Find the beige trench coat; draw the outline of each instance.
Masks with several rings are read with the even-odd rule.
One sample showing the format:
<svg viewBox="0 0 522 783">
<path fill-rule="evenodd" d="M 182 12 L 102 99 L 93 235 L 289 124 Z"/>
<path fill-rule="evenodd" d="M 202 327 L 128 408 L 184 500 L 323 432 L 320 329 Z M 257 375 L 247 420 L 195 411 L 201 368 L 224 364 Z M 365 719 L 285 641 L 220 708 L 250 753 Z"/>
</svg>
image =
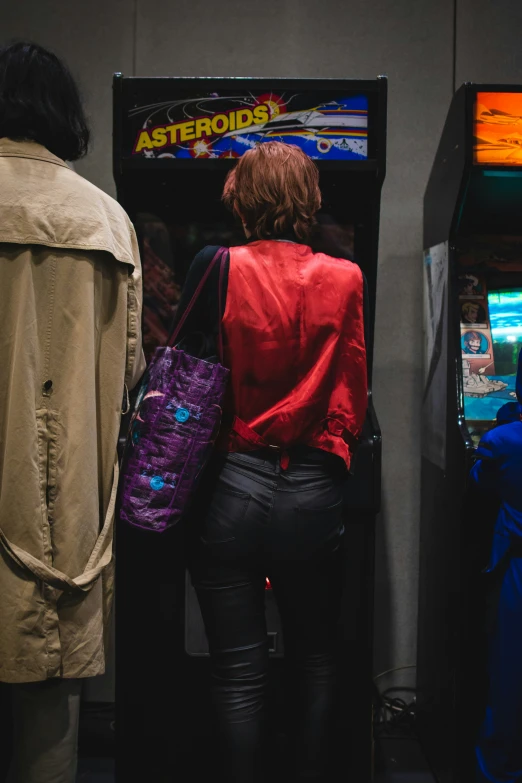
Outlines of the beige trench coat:
<svg viewBox="0 0 522 783">
<path fill-rule="evenodd" d="M 0 682 L 33 682 L 55 677 L 80 678 L 103 674 L 105 666 L 104 634 L 109 617 L 113 580 L 113 523 L 117 472 L 116 452 L 125 382 L 131 389 L 145 368 L 141 345 L 141 267 L 134 229 L 122 207 L 38 144 L 0 139 Z"/>
</svg>

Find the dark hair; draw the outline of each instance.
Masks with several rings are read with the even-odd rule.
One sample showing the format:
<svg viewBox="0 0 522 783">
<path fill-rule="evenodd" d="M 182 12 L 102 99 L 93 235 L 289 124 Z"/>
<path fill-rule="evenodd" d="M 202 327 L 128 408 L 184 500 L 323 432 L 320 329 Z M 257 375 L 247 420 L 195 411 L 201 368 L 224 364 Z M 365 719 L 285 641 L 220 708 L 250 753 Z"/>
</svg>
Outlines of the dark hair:
<svg viewBox="0 0 522 783">
<path fill-rule="evenodd" d="M 244 154 L 238 163 L 229 173 L 226 180 L 223 195 L 224 204 L 241 218 L 253 236 L 259 239 L 274 237 L 293 230 L 298 239 L 307 240 L 315 221 L 314 217 L 321 205 L 321 196 L 319 188 L 319 173 L 316 165 L 299 147 L 280 142 L 262 142 Z"/>
<path fill-rule="evenodd" d="M 67 67 L 54 54 L 35 44 L 24 42 L 19 42 L 0 49 L 0 136 L 16 140 L 31 140 L 44 146 L 52 153 L 64 160 L 75 161 L 87 154 L 90 135 L 77 86 Z"/>
</svg>

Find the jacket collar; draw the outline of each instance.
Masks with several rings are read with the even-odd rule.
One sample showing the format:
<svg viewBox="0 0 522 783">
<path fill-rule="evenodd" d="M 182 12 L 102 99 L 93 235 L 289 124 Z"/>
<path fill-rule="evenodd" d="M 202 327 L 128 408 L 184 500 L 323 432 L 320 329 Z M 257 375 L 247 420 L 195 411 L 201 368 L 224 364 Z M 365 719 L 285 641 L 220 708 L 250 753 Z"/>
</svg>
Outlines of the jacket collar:
<svg viewBox="0 0 522 783">
<path fill-rule="evenodd" d="M 290 231 L 283 233 L 267 238 L 261 240 L 258 238 L 253 236 L 248 239 L 246 243 L 247 244 L 260 241 L 284 241 L 293 243 L 298 244 L 303 244 L 303 241 L 298 239 L 294 232 L 291 229 Z"/>
<path fill-rule="evenodd" d="M 21 141 L 15 141 L 3 136 L 0 140 L 0 157 L 16 157 L 39 160 L 64 167 L 69 168 L 66 162 L 53 154 L 43 146 L 35 142 L 27 140 Z"/>
</svg>

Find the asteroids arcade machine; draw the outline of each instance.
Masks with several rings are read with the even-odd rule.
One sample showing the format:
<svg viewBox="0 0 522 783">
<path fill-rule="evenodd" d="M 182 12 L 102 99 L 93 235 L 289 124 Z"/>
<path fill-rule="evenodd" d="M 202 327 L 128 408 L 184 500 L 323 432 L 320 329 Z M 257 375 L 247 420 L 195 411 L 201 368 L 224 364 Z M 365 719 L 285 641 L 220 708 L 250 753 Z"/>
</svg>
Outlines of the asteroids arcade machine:
<svg viewBox="0 0 522 783">
<path fill-rule="evenodd" d="M 496 425 L 496 413 L 503 404 L 515 400 L 516 361 L 522 344 L 522 87 L 466 84 L 455 92 L 424 198 L 425 368 L 422 423 L 423 433 L 418 660 L 418 723 L 423 745 L 440 783 L 473 780 L 473 746 L 482 717 L 486 692 L 486 605 L 492 586 L 483 571 L 487 564 L 496 509 L 494 500 L 482 495 L 467 481 L 480 435 Z"/>
<path fill-rule="evenodd" d="M 225 175 L 236 159 L 257 144 L 271 139 L 296 144 L 318 162 L 323 201 L 315 244 L 318 250 L 359 261 L 367 279 L 370 304 L 368 359 L 371 384 L 374 312 L 381 186 L 385 175 L 387 82 L 383 77 L 374 81 L 163 78 L 124 78 L 118 74 L 114 80 L 114 172 L 119 200 L 136 225 L 143 262 L 144 298 L 144 346 L 149 360 L 156 346 L 165 342 L 189 265 L 197 252 L 207 244 L 235 245 L 245 243 L 241 228 L 220 203 Z M 208 692 L 208 649 L 197 602 L 184 566 L 181 531 L 174 530 L 156 536 L 122 528 L 118 533 L 117 658 L 118 772 L 125 781 L 139 769 L 142 760 L 150 776 L 153 762 L 158 776 L 179 763 L 192 770 L 192 780 L 204 775 L 205 763 L 215 766 L 210 740 Z M 368 416 L 363 438 L 346 492 L 346 587 L 341 632 L 342 696 L 338 719 L 340 764 L 334 765 L 346 775 L 352 769 L 360 781 L 370 780 L 372 752 L 372 692 L 371 685 L 374 525 L 380 502 L 380 434 L 370 395 Z M 266 605 L 274 692 L 269 699 L 272 734 L 286 734 L 284 715 L 280 702 L 284 646 L 274 598 L 267 584 Z M 277 779 L 277 755 L 269 758 L 270 779 Z"/>
</svg>

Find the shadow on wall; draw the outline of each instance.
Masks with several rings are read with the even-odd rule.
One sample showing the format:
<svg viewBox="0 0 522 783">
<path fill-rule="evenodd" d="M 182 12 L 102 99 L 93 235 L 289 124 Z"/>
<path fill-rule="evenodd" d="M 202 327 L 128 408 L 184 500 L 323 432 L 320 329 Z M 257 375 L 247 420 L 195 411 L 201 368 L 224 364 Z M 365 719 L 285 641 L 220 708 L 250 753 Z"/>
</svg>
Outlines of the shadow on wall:
<svg viewBox="0 0 522 783">
<path fill-rule="evenodd" d="M 382 492 L 382 505 L 376 526 L 375 571 L 375 601 L 374 630 L 374 673 L 380 673 L 390 666 L 390 652 L 395 649 L 394 627 L 392 613 L 392 602 L 391 577 L 389 561 L 390 554 L 387 545 L 387 539 L 385 521 L 388 517 L 388 508 L 387 497 L 383 485 Z"/>
<path fill-rule="evenodd" d="M 417 254 L 383 254 L 379 267 L 375 341 L 373 388 L 376 412 L 382 429 L 383 463 L 382 506 L 376 533 L 375 602 L 375 637 L 374 672 L 379 673 L 395 667 L 411 666 L 416 663 L 416 635 L 418 596 L 418 551 L 420 480 L 420 430 L 423 340 L 422 331 L 422 239 L 418 230 L 413 238 L 419 249 Z M 401 670 L 379 681 L 380 689 L 394 685 L 411 686 L 415 684 L 415 669 Z M 390 225 L 383 225 L 381 232 L 381 247 L 386 247 Z"/>
<path fill-rule="evenodd" d="M 392 548 L 390 544 L 390 501 L 385 482 L 382 488 L 382 505 L 376 528 L 375 569 L 374 650 L 373 670 L 378 690 L 382 693 L 388 689 L 393 687 L 393 696 L 411 701 L 411 690 L 416 684 L 416 658 L 415 654 L 416 638 L 416 626 L 417 588 L 412 585 L 411 596 L 408 600 L 410 606 L 406 612 L 403 607 L 398 606 L 397 601 L 403 602 L 405 588 L 397 585 L 397 574 L 393 578 L 392 569 Z M 401 621 L 406 638 L 401 638 L 400 629 Z M 412 481 L 415 485 L 416 479 L 415 475 Z"/>
</svg>

